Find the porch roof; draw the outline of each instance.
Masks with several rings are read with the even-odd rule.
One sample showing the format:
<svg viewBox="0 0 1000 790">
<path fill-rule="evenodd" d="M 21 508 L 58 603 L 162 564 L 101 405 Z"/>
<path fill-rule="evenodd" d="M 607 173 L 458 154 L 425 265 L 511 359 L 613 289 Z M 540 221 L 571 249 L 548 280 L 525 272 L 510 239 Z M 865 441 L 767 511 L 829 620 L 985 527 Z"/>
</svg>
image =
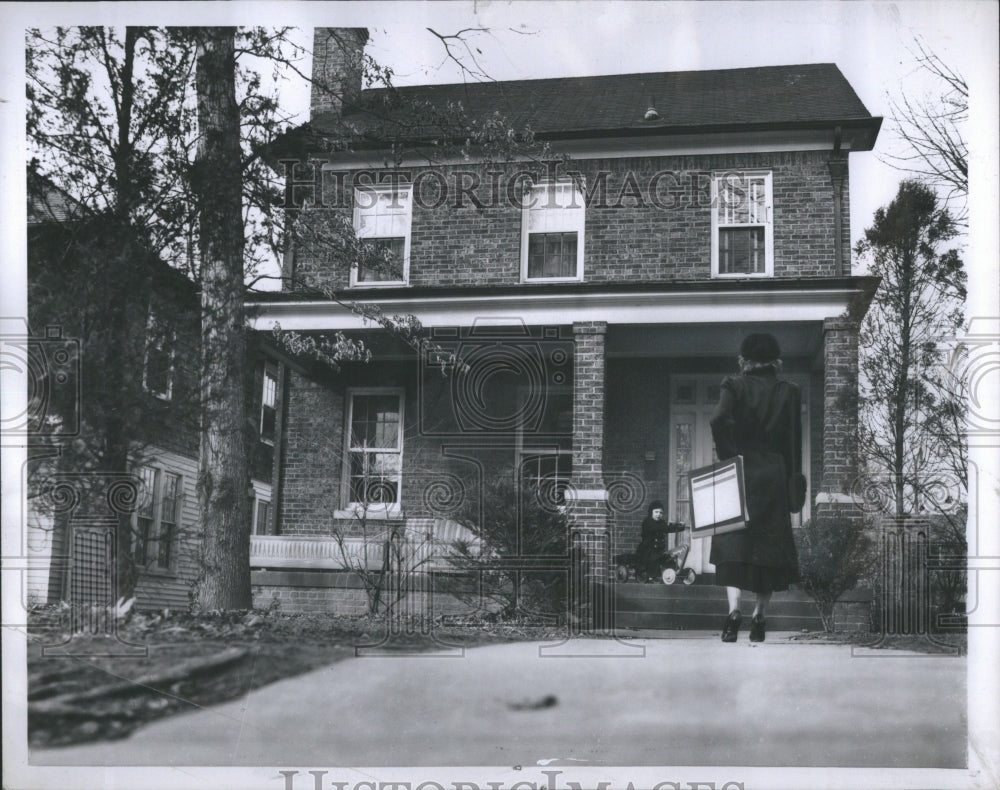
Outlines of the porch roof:
<svg viewBox="0 0 1000 790">
<path fill-rule="evenodd" d="M 454 287 L 413 287 L 341 291 L 332 298 L 325 295 L 280 292 L 248 295 L 254 329 L 269 330 L 276 324 L 295 331 L 354 330 L 377 328 L 352 306 L 378 305 L 385 314 L 414 314 L 425 327 L 470 326 L 477 323 L 501 324 L 550 325 L 589 321 L 606 321 L 609 325 L 624 324 L 657 325 L 688 324 L 713 324 L 722 322 L 765 323 L 808 322 L 839 316 L 851 307 L 859 316 L 865 313 L 879 281 L 871 277 L 844 277 L 836 278 L 799 278 L 623 283 L 574 283 L 570 284 Z"/>
</svg>

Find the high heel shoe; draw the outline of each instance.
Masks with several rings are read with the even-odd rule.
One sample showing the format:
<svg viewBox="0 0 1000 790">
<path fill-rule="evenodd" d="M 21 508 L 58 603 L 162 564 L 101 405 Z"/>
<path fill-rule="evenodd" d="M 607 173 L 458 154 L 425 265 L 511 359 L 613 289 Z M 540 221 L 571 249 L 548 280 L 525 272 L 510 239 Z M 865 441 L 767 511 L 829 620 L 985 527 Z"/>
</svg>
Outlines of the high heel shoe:
<svg viewBox="0 0 1000 790">
<path fill-rule="evenodd" d="M 729 643 L 736 642 L 741 623 L 742 615 L 738 610 L 734 610 L 727 618 L 724 624 L 721 637 L 722 641 Z"/>
<path fill-rule="evenodd" d="M 757 615 L 752 618 L 749 639 L 753 642 L 763 642 L 765 639 L 765 619 L 761 616 Z"/>
</svg>

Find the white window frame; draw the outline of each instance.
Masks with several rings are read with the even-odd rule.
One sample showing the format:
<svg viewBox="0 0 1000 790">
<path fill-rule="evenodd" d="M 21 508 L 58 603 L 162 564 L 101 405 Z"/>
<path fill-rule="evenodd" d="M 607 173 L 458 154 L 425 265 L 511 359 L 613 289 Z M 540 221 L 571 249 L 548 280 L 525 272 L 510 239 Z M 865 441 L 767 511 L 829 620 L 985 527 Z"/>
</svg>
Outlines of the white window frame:
<svg viewBox="0 0 1000 790">
<path fill-rule="evenodd" d="M 405 389 L 396 387 L 360 387 L 347 389 L 346 399 L 342 485 L 342 500 L 345 508 L 335 513 L 335 517 L 341 518 L 356 517 L 364 511 L 367 518 L 386 518 L 401 515 L 404 479 L 403 469 L 405 404 Z M 400 471 L 396 482 L 397 501 L 393 503 L 369 503 L 366 510 L 364 503 L 351 501 L 351 454 L 355 452 L 392 452 L 398 454 Z M 399 418 L 396 448 L 377 448 L 355 447 L 351 442 L 355 398 L 366 396 L 397 396 Z"/>
<path fill-rule="evenodd" d="M 275 420 L 274 429 L 276 434 L 277 427 L 278 385 L 278 373 L 276 367 L 266 362 L 263 367 L 263 377 L 261 393 L 261 404 L 258 425 L 258 435 L 263 443 L 274 446 L 274 439 L 270 439 L 264 436 L 264 424 L 265 408 L 269 406 L 275 411 Z M 272 379 L 274 383 L 273 397 L 273 403 L 267 404 L 268 381 L 270 373 L 273 373 Z"/>
<path fill-rule="evenodd" d="M 582 282 L 584 273 L 584 251 L 586 208 L 584 195 L 578 183 L 570 179 L 548 180 L 532 185 L 523 199 L 522 211 L 521 258 L 521 282 L 527 283 Z M 562 277 L 529 277 L 529 244 L 531 234 L 577 233 L 576 268 L 574 275 Z M 549 191 L 555 189 L 556 199 L 550 200 Z"/>
<path fill-rule="evenodd" d="M 151 306 L 148 312 L 142 369 L 142 388 L 160 400 L 171 401 L 176 365 L 176 333 L 173 327 L 168 327 L 163 319 Z M 162 343 L 167 344 L 168 363 L 166 376 L 167 386 L 165 391 L 160 391 L 153 388 L 148 379 L 148 370 L 150 350 L 154 340 L 154 332 L 157 336 L 162 328 Z"/>
<path fill-rule="evenodd" d="M 733 279 L 762 278 L 773 278 L 774 264 L 773 235 L 773 179 L 771 171 L 755 170 L 736 171 L 714 172 L 711 183 L 711 274 L 712 278 Z M 747 228 L 749 227 L 764 227 L 764 244 L 765 266 L 763 272 L 747 273 L 720 273 L 720 230 L 727 228 Z M 765 192 L 764 217 L 755 217 L 756 221 L 750 222 L 728 221 L 724 218 L 720 220 L 719 213 L 725 209 L 720 192 L 720 185 L 724 182 L 734 183 L 737 178 L 742 181 L 741 187 L 747 194 L 750 179 L 763 179 Z M 752 212 L 752 206 L 748 206 L 748 212 Z"/>
<path fill-rule="evenodd" d="M 394 287 L 409 284 L 410 245 L 412 221 L 412 186 L 408 184 L 362 185 L 354 189 L 353 227 L 358 240 L 374 240 L 386 238 L 396 238 L 402 235 L 404 242 L 401 280 L 370 281 L 359 279 L 359 268 L 356 262 L 350 268 L 350 288 L 362 288 Z M 402 217 L 400 233 L 386 234 L 379 226 L 387 216 Z M 387 195 L 393 197 L 400 207 L 392 211 L 390 215 L 380 215 L 378 211 L 382 198 Z M 393 224 L 393 220 L 389 219 L 387 224 Z"/>
<path fill-rule="evenodd" d="M 150 497 L 152 506 L 152 522 L 150 526 L 150 534 L 145 543 L 146 562 L 141 563 L 136 559 L 138 570 L 156 573 L 171 573 L 175 569 L 178 544 L 180 537 L 181 519 L 184 497 L 184 476 L 179 472 L 154 464 L 142 464 L 133 471 L 142 480 L 142 469 L 150 469 L 153 474 L 153 482 L 152 491 L 139 491 L 140 503 L 146 495 Z M 170 545 L 170 550 L 166 565 L 160 565 L 159 558 L 161 537 L 163 526 L 163 504 L 164 482 L 167 473 L 177 479 L 177 492 L 175 500 L 172 525 L 174 530 Z M 136 558 L 137 541 L 139 537 L 139 507 L 133 511 L 131 521 L 133 536 L 132 557 Z"/>
</svg>

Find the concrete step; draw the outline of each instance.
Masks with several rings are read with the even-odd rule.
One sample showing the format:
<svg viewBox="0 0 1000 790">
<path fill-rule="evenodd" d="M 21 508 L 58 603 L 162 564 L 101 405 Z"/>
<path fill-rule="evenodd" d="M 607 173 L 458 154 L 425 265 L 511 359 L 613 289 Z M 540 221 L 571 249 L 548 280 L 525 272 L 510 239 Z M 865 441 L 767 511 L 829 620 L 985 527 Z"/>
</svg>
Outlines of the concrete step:
<svg viewBox="0 0 1000 790">
<path fill-rule="evenodd" d="M 617 612 L 614 625 L 616 632 L 624 633 L 631 629 L 666 630 L 704 630 L 720 632 L 725 618 L 725 613 L 705 614 Z M 822 631 L 822 623 L 818 617 L 796 617 L 769 613 L 766 618 L 768 631 Z M 741 629 L 741 633 L 749 633 L 749 616 L 745 614 Z"/>
<path fill-rule="evenodd" d="M 665 585 L 661 583 L 626 583 L 614 585 L 615 624 L 617 628 L 700 630 L 721 630 L 727 607 L 725 589 L 714 585 Z M 822 622 L 815 604 L 811 598 L 799 589 L 774 594 L 768 607 L 767 620 L 769 629 L 787 631 L 822 630 Z M 748 629 L 753 595 L 744 595 L 744 628 Z"/>
</svg>

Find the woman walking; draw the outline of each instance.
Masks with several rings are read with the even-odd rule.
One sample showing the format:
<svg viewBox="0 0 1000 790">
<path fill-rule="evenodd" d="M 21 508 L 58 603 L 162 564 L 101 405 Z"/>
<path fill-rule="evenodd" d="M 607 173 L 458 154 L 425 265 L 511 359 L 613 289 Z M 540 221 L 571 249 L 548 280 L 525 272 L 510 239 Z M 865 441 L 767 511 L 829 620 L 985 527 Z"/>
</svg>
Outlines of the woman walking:
<svg viewBox="0 0 1000 790">
<path fill-rule="evenodd" d="M 716 567 L 716 583 L 727 587 L 729 611 L 722 632 L 722 642 L 736 642 L 741 622 L 740 595 L 742 590 L 756 593 L 756 600 L 751 622 L 750 641 L 759 642 L 765 639 L 765 610 L 773 592 L 785 590 L 799 579 L 797 554 L 791 527 L 790 513 L 797 503 L 789 502 L 804 493 L 799 472 L 801 465 L 800 393 L 797 387 L 777 377 L 780 366 L 780 348 L 775 338 L 766 332 L 747 335 L 741 346 L 739 358 L 740 375 L 727 377 L 722 384 L 720 401 L 711 421 L 712 433 L 718 457 L 723 460 L 742 454 L 749 517 L 748 529 L 714 536 L 709 559 Z"/>
</svg>

